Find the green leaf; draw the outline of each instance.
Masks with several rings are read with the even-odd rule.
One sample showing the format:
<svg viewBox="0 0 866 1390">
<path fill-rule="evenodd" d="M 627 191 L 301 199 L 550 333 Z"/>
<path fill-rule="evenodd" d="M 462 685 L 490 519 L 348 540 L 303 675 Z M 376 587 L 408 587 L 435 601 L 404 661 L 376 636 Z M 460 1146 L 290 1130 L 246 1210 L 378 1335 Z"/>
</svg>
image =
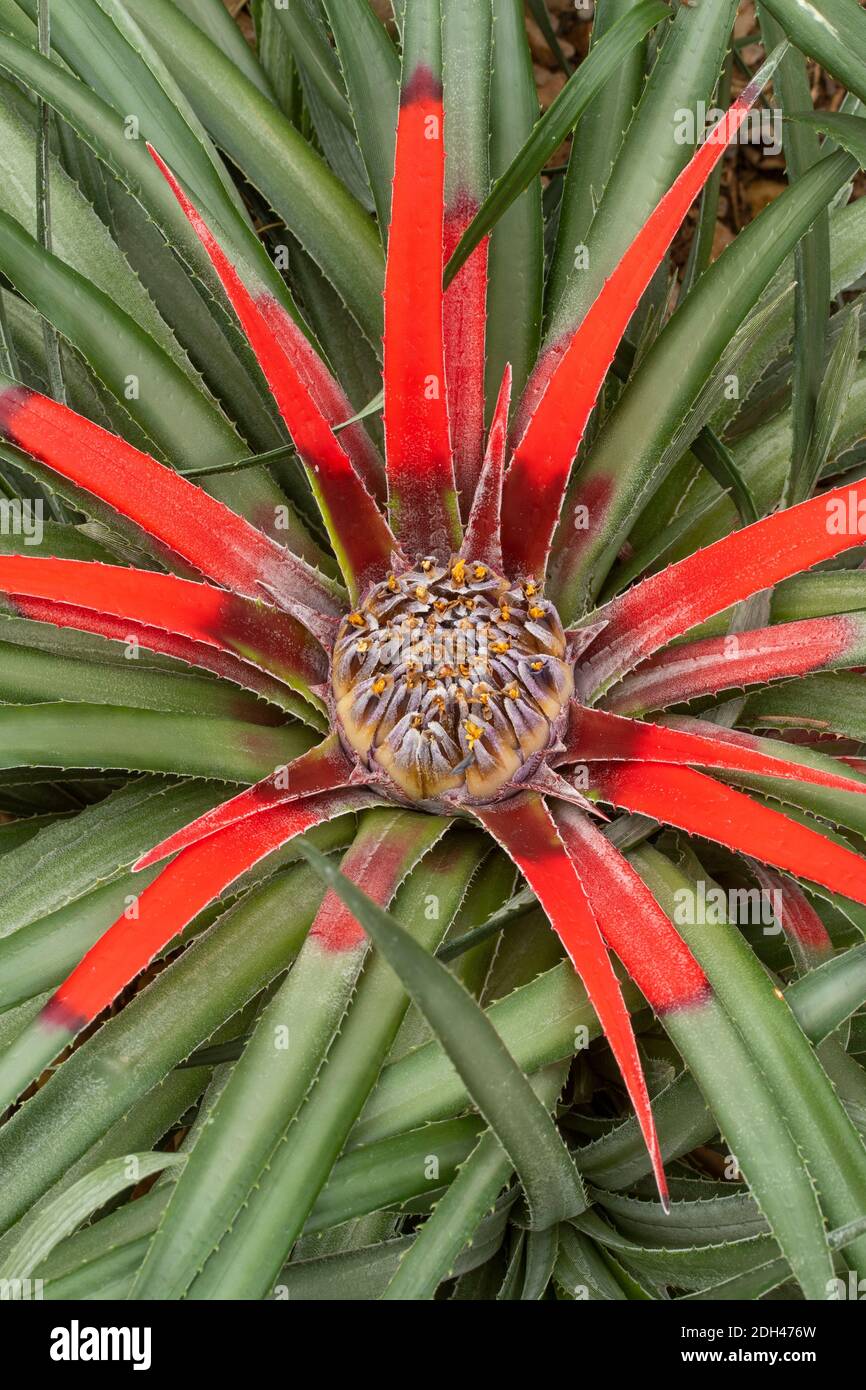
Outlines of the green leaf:
<svg viewBox="0 0 866 1390">
<path fill-rule="evenodd" d="M 646 59 L 646 42 L 638 42 L 622 60 L 616 73 L 611 77 L 576 127 L 563 190 L 555 248 L 548 278 L 547 293 L 550 305 L 558 304 L 574 262 L 577 248 L 585 243 L 596 208 L 600 202 L 612 167 L 643 87 Z M 591 38 L 591 47 L 623 16 L 636 7 L 638 0 L 608 0 L 595 13 Z"/>
<path fill-rule="evenodd" d="M 0 1131 L 0 1154 L 16 1180 L 6 1183 L 0 1196 L 0 1229 L 6 1229 L 123 1115 L 139 1097 L 161 1081 L 189 1053 L 288 966 L 298 950 L 323 896 L 317 880 L 305 867 L 300 866 L 256 889 L 230 910 L 121 1011 L 81 1045 L 56 1069 L 50 1081 L 33 1096 Z M 334 826 L 327 828 L 331 845 L 337 832 Z"/>
<path fill-rule="evenodd" d="M 323 0 L 334 37 L 349 101 L 351 115 L 376 208 L 380 231 L 384 242 L 389 226 L 400 74 L 399 58 L 383 24 L 376 18 L 367 0 Z M 284 26 L 291 11 L 277 11 Z"/>
<path fill-rule="evenodd" d="M 825 208 L 794 251 L 796 269 L 794 355 L 792 391 L 793 425 L 793 449 L 786 501 L 794 504 L 810 496 L 814 479 L 811 468 L 810 440 L 815 430 L 818 400 L 824 368 L 825 348 L 830 300 L 830 265 L 829 214 Z M 810 84 L 803 55 L 790 47 L 780 62 L 775 81 L 775 88 L 784 113 L 811 105 Z M 793 183 L 820 159 L 822 150 L 816 133 L 801 125 L 789 127 L 784 144 L 788 180 Z M 784 38 L 783 31 L 770 14 L 761 9 L 760 16 L 762 33 L 768 48 L 776 47 Z"/>
<path fill-rule="evenodd" d="M 583 1208 L 584 1197 L 576 1170 L 546 1111 L 482 1010 L 448 969 L 418 945 L 398 923 L 308 845 L 300 850 L 350 909 L 403 981 L 404 985 L 435 1030 L 478 1107 L 510 1157 L 524 1187 L 534 1225 L 541 1229 Z"/>
<path fill-rule="evenodd" d="M 193 1148 L 187 1168 L 176 1187 L 138 1277 L 134 1297 L 141 1299 L 180 1297 L 230 1226 L 255 1186 L 313 1084 L 347 1010 L 366 957 L 367 943 L 364 939 L 344 950 L 334 949 L 313 935 L 305 944 L 289 976 L 262 1013 L 238 1063 L 209 1114 L 207 1124 Z M 363 822 L 350 854 L 360 857 L 402 847 L 401 867 L 406 874 L 447 828 L 447 820 L 395 810 L 373 811 Z"/>
<path fill-rule="evenodd" d="M 440 1283 L 451 1275 L 461 1253 L 473 1238 L 483 1218 L 494 1206 L 498 1195 L 512 1174 L 512 1163 L 492 1129 L 488 1129 L 464 1163 L 406 1253 L 382 1297 L 386 1300 L 415 1301 L 432 1299 Z M 554 1105 L 564 1080 L 564 1068 L 558 1065 L 535 1080 L 533 1089 L 548 1109 Z M 555 1235 L 557 1227 L 554 1223 L 540 1231 L 532 1231 L 533 1236 Z"/>
<path fill-rule="evenodd" d="M 16 221 L 0 211 L 0 267 L 26 298 L 80 351 L 98 377 L 162 455 L 181 467 L 243 457 L 247 449 L 221 411 L 162 348 L 102 290 L 56 257 L 44 252 Z M 207 489 L 226 503 L 258 518 L 286 505 L 284 495 L 264 472 L 249 470 L 235 477 L 216 478 Z M 297 520 L 293 519 L 295 536 L 309 556 L 310 543 Z"/>
<path fill-rule="evenodd" d="M 254 783 L 307 750 L 317 739 L 303 726 L 269 729 L 228 719 L 200 719 L 191 715 L 166 715 L 150 711 L 71 703 L 41 705 L 0 707 L 0 768 L 32 767 L 92 767 L 170 773 L 187 776 L 203 776 L 235 782 Z"/>
<path fill-rule="evenodd" d="M 860 676 L 854 673 L 837 672 L 807 675 L 747 695 L 740 721 L 745 727 L 767 729 L 804 728 L 819 732 L 828 732 L 866 742 L 866 688 Z M 847 825 L 847 819 L 840 822 Z"/>
<path fill-rule="evenodd" d="M 109 234 L 108 230 L 56 158 L 51 157 L 50 168 L 52 249 L 54 254 L 92 281 L 149 334 L 192 379 L 195 374 L 173 335 Z M 16 90 L 4 79 L 0 84 L 0 167 L 4 175 L 0 189 L 0 208 L 19 222 L 33 236 L 36 231 L 36 203 L 33 176 L 37 135 L 16 110 L 9 98 Z"/>
<path fill-rule="evenodd" d="M 243 35 L 240 26 L 232 17 L 224 4 L 208 0 L 173 0 L 177 7 L 208 36 L 246 77 L 256 85 L 265 97 L 273 100 L 274 94 L 261 65 Z"/>
<path fill-rule="evenodd" d="M 598 93 L 617 71 L 623 58 L 660 21 L 671 16 L 668 7 L 654 0 L 641 0 L 640 4 L 617 23 L 594 48 L 536 124 L 531 135 L 503 175 L 499 177 L 452 255 L 445 272 L 445 285 L 449 284 L 475 248 L 503 214 L 543 169 L 548 160 Z"/>
<path fill-rule="evenodd" d="M 541 187 L 534 180 L 503 214 L 492 232 L 489 246 L 485 391 L 489 416 L 494 408 L 506 363 L 512 365 L 514 398 L 518 400 L 537 356 L 540 339 L 544 274 L 544 253 Z M 530 54 L 526 41 L 522 0 L 492 0 L 493 10 L 491 92 L 490 173 L 495 180 L 502 177 L 530 136 L 539 112 Z"/>
<path fill-rule="evenodd" d="M 698 103 L 710 99 L 719 76 L 737 7 L 736 0 L 717 0 L 714 4 L 679 5 L 660 42 L 638 106 L 631 120 L 586 239 L 588 263 L 582 258 L 575 266 L 573 254 L 558 298 L 549 297 L 547 342 L 551 344 L 580 321 L 639 230 L 684 167 L 701 132 L 683 127 L 683 113 L 695 113 Z"/>
<path fill-rule="evenodd" d="M 242 202 L 216 152 L 188 102 L 125 7 L 116 0 L 71 0 L 52 7 L 52 42 L 55 49 L 75 72 L 121 115 L 128 119 L 128 140 L 143 138 L 149 140 L 196 193 L 198 203 L 231 228 L 246 220 Z M 38 0 L 20 0 L 21 7 L 31 18 L 35 17 Z"/>
<path fill-rule="evenodd" d="M 833 1032 L 866 1002 L 866 946 L 858 946 L 835 956 L 792 983 L 786 993 L 788 1001 L 806 1035 L 816 1043 Z"/>
<path fill-rule="evenodd" d="M 409 1003 L 400 980 L 377 951 L 371 952 L 354 998 L 315 1087 L 243 1211 L 191 1287 L 189 1296 L 197 1298 L 267 1297 L 296 1237 L 300 1234 L 392 1045 Z M 488 846 L 480 835 L 455 830 L 431 852 L 428 861 L 406 880 L 395 901 L 394 913 L 429 951 L 439 944 Z M 272 1221 L 275 1208 L 281 1210 L 281 1223 Z"/>
<path fill-rule="evenodd" d="M 856 375 L 859 351 L 859 304 L 853 304 L 844 313 L 842 329 L 835 344 L 820 385 L 813 418 L 813 427 L 803 460 L 803 496 L 809 496 L 829 460 L 835 439 L 845 412 Z"/>
<path fill-rule="evenodd" d="M 850 158 L 838 152 L 816 164 L 748 226 L 705 273 L 670 320 L 638 368 L 600 432 L 589 459 L 578 476 L 573 496 L 579 499 L 582 489 L 592 488 L 600 476 L 607 481 L 610 499 L 603 522 L 596 525 L 575 557 L 563 542 L 568 527 L 562 528 L 555 556 L 552 596 L 567 622 L 583 614 L 590 598 L 598 592 L 625 537 L 640 500 L 662 481 L 658 467 L 670 440 L 714 370 L 719 358 L 777 269 L 834 192 L 849 179 L 854 164 Z"/>
<path fill-rule="evenodd" d="M 297 65 L 306 75 L 328 108 L 346 128 L 352 128 L 352 117 L 344 88 L 333 61 L 333 53 L 322 26 L 314 21 L 302 0 L 290 6 L 275 6 L 277 18 L 288 38 L 290 48 Z M 361 25 L 357 16 L 354 24 Z"/>
<path fill-rule="evenodd" d="M 113 882 L 147 850 L 220 802 L 225 794 L 218 785 L 200 783 L 171 784 L 158 777 L 141 777 L 73 817 L 66 817 L 43 827 L 32 839 L 0 858 L 0 938 L 5 937 L 83 898 L 99 885 Z"/>
<path fill-rule="evenodd" d="M 730 492 L 744 526 L 759 521 L 760 514 L 748 483 L 740 470 L 732 453 L 712 431 L 705 428 L 693 442 L 691 451 L 719 485 Z"/>
<path fill-rule="evenodd" d="M 0 1281 L 28 1279 L 31 1273 L 59 1242 L 108 1201 L 126 1188 L 170 1167 L 182 1165 L 185 1156 L 168 1153 L 139 1153 L 112 1160 L 83 1178 L 55 1200 L 31 1225 L 23 1237 L 0 1265 Z"/>
<path fill-rule="evenodd" d="M 333 285 L 372 344 L 378 347 L 381 337 L 384 263 L 377 231 L 363 209 L 273 103 L 269 102 L 194 25 L 190 24 L 168 0 L 127 0 L 127 8 L 141 25 L 216 140 L 263 195 Z"/>
<path fill-rule="evenodd" d="M 251 723 L 276 724 L 280 717 L 273 708 L 225 682 L 189 673 L 148 670 L 146 662 L 112 666 L 105 662 L 74 660 L 67 654 L 54 655 L 0 640 L 0 701 L 11 703 L 30 704 L 70 701 L 163 711 L 170 714 L 213 716 L 229 719 L 239 716 Z"/>
<path fill-rule="evenodd" d="M 233 316 L 225 309 L 222 288 L 208 257 L 170 189 L 148 153 L 143 139 L 127 139 L 127 126 L 122 115 L 83 82 L 24 45 L 0 33 L 0 66 L 48 101 L 137 201 L 146 217 L 151 218 L 204 291 L 207 305 L 222 335 L 227 336 L 234 351 L 251 364 L 249 349 L 242 344 Z M 298 322 L 300 318 L 286 285 L 247 222 L 228 214 L 219 226 L 240 265 L 252 266 L 281 304 Z"/>
<path fill-rule="evenodd" d="M 763 0 L 765 8 L 772 14 L 799 49 L 814 59 L 860 99 L 866 102 L 866 41 L 860 8 L 856 0 L 815 0 L 807 4 L 802 0 Z"/>
<path fill-rule="evenodd" d="M 709 933 L 704 925 L 678 921 L 678 929 L 707 974 L 725 1010 L 740 1031 L 771 1092 L 813 1180 L 825 1216 L 831 1226 L 844 1225 L 860 1216 L 866 1203 L 866 1151 L 801 1028 L 735 927 L 722 925 Z M 668 914 L 681 899 L 674 896 L 695 882 L 694 875 L 711 884 L 698 861 L 684 858 L 676 869 L 655 851 L 643 847 L 631 857 Z M 760 1158 L 753 1158 L 761 1178 L 750 1175 L 742 1140 L 727 1129 L 751 1185 L 785 1252 L 791 1254 L 778 1214 L 773 1215 Z M 866 1271 L 866 1241 L 861 1241 L 848 1252 L 855 1269 Z M 717 1091 L 725 1085 L 719 1068 L 720 1086 L 707 1089 L 707 1077 L 699 1077 L 715 1110 Z"/>
</svg>

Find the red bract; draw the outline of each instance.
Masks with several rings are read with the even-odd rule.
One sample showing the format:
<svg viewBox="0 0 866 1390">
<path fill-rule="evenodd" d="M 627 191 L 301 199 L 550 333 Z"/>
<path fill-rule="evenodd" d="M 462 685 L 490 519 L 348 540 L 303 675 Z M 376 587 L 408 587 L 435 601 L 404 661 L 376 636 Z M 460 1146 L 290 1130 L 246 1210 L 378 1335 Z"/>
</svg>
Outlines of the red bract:
<svg viewBox="0 0 866 1390">
<path fill-rule="evenodd" d="M 152 152 L 240 320 L 308 475 L 348 593 L 158 461 L 33 390 L 10 385 L 0 393 L 0 427 L 6 439 L 137 524 L 207 582 L 82 561 L 0 558 L 0 588 L 20 615 L 108 636 L 126 636 L 233 678 L 279 680 L 330 714 L 330 732 L 319 746 L 163 841 L 136 865 L 140 869 L 177 855 L 142 896 L 138 920 L 118 919 L 46 1005 L 36 1030 L 56 1029 L 56 1050 L 95 1017 L 205 906 L 261 859 L 319 823 L 382 802 L 474 818 L 506 850 L 532 887 L 584 983 L 622 1071 L 664 1197 L 660 1148 L 631 1023 L 605 944 L 612 946 L 658 1013 L 704 1007 L 708 981 L 648 888 L 589 815 L 595 799 L 703 836 L 866 905 L 866 868 L 854 852 L 694 768 L 777 779 L 847 793 L 866 790 L 866 780 L 841 763 L 834 773 L 708 723 L 645 724 L 614 713 L 655 709 L 734 686 L 864 660 L 863 619 L 841 616 L 739 634 L 733 649 L 716 637 L 655 654 L 706 618 L 859 542 L 858 534 L 827 526 L 828 505 L 865 492 L 860 484 L 769 517 L 628 590 L 567 634 L 543 590 L 546 566 L 575 454 L 622 334 L 688 208 L 759 94 L 753 82 L 710 134 L 640 232 L 577 329 L 542 357 L 509 452 L 510 367 L 506 369 L 485 449 L 482 438 L 484 244 L 443 296 L 443 256 L 474 211 L 458 201 L 445 213 L 445 146 L 438 28 L 433 6 L 407 31 L 385 286 L 384 379 L 387 511 L 376 454 L 362 430 L 335 431 L 350 409 L 343 392 L 298 327 L 262 286 L 245 279 L 165 162 Z M 372 843 L 344 866 L 379 902 L 387 902 L 412 847 L 378 857 Z M 331 894 L 316 919 L 312 935 L 332 954 L 358 948 L 360 927 Z"/>
</svg>

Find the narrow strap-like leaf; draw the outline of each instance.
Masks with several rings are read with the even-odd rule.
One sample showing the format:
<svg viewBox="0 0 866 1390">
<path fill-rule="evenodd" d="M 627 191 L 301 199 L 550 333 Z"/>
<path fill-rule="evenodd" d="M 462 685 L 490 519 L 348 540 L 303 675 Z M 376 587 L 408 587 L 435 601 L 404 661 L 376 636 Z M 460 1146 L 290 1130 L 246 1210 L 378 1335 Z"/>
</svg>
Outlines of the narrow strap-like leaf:
<svg viewBox="0 0 866 1390">
<path fill-rule="evenodd" d="M 585 1208 L 585 1199 L 577 1170 L 546 1109 L 503 1044 L 491 1022 L 455 975 L 417 942 L 394 918 L 380 908 L 316 850 L 305 844 L 298 848 L 347 906 L 387 960 L 435 1030 L 478 1107 L 509 1156 L 523 1184 L 534 1223 L 541 1228 Z"/>
<path fill-rule="evenodd" d="M 182 1297 L 262 1176 L 275 1149 L 307 1097 L 341 1025 L 365 961 L 369 941 L 339 899 L 328 894 L 290 972 L 261 1015 L 237 1065 L 208 1116 L 208 1124 L 197 1140 L 136 1279 L 133 1297 L 141 1301 Z M 415 862 L 447 828 L 446 820 L 392 810 L 371 812 L 343 860 L 343 871 L 385 907 Z M 393 853 L 388 852 L 389 831 L 394 835 Z M 274 1043 L 281 1037 L 289 1039 L 289 1048 Z"/>
<path fill-rule="evenodd" d="M 671 921 L 670 893 L 662 898 L 655 878 L 642 880 L 646 858 L 673 867 L 654 851 L 645 851 L 635 870 L 584 815 L 570 807 L 562 807 L 557 817 L 559 829 L 602 923 L 606 938 L 657 1013 L 711 1106 L 717 1124 L 736 1155 L 762 1210 L 809 1298 L 825 1297 L 829 1256 L 813 1178 L 803 1162 L 803 1150 L 787 1121 L 785 1104 L 773 1092 L 758 1057 L 751 1055 L 738 1028 L 727 1014 L 702 967 Z"/>
<path fill-rule="evenodd" d="M 506 478 L 503 503 L 503 548 L 507 573 L 543 576 L 571 465 L 617 346 L 638 303 L 693 200 L 737 132 L 782 54 L 778 50 L 714 127 L 633 241 L 576 330 L 550 348 L 551 370 L 543 393 L 516 445 L 512 464 Z"/>
<path fill-rule="evenodd" d="M 460 545 L 460 534 L 448 413 L 443 332 L 444 144 L 439 0 L 414 0 L 407 13 L 404 40 L 404 58 L 385 287 L 385 332 L 384 336 L 385 428 L 389 499 L 393 525 L 401 545 L 413 556 L 433 553 L 445 558 Z"/>
<path fill-rule="evenodd" d="M 0 435 L 127 517 L 207 577 L 247 597 L 260 598 L 268 591 L 298 611 L 309 609 L 338 617 L 342 607 L 332 587 L 321 575 L 183 477 L 86 418 L 32 390 L 0 376 Z"/>
<path fill-rule="evenodd" d="M 589 773 L 590 787 L 605 801 L 634 813 L 644 814 L 751 856 L 859 902 L 866 903 L 866 864 L 861 856 L 787 816 L 691 768 L 657 763 L 629 763 L 591 764 Z"/>
<path fill-rule="evenodd" d="M 443 65 L 446 157 L 445 188 L 444 252 L 446 263 L 475 216 L 489 188 L 489 97 L 492 29 L 492 10 L 489 0 L 467 5 L 464 0 L 442 0 Z M 444 305 L 444 324 L 447 389 L 456 482 L 463 516 L 468 516 L 481 470 L 484 448 L 486 310 L 488 241 L 483 239 L 447 288 Z"/>
<path fill-rule="evenodd" d="M 566 763 L 622 760 L 691 765 L 799 780 L 839 790 L 866 793 L 866 782 L 840 774 L 836 777 L 823 770 L 780 757 L 773 757 L 756 750 L 746 734 L 740 743 L 735 732 L 727 731 L 725 740 L 715 739 L 707 732 L 715 726 L 700 722 L 701 733 L 693 733 L 647 722 L 627 719 L 600 709 L 589 709 L 574 702 L 572 709 L 565 750 L 559 757 Z"/>
<path fill-rule="evenodd" d="M 852 483 L 770 516 L 731 534 L 641 582 L 604 606 L 595 616 L 606 624 L 588 650 L 581 676 L 582 688 L 587 692 L 604 689 L 614 676 L 624 674 L 658 649 L 706 619 L 753 595 L 862 543 L 866 511 L 866 483 Z"/>
<path fill-rule="evenodd" d="M 798 676 L 811 672 L 866 665 L 866 615 L 854 612 L 789 622 L 678 645 L 652 657 L 606 695 L 605 708 L 621 713 L 644 713 L 726 690 Z"/>
<path fill-rule="evenodd" d="M 331 735 L 325 741 L 285 766 L 276 769 L 270 776 L 209 811 L 182 829 L 160 842 L 138 860 L 133 868 L 140 871 L 253 815 L 316 793 L 331 791 L 347 786 L 351 778 L 352 768 L 342 749 L 337 735 Z"/>
<path fill-rule="evenodd" d="M 138 647 L 161 654 L 208 672 L 255 694 L 320 729 L 324 716 L 315 697 L 293 693 L 283 678 L 274 677 L 249 661 L 235 656 L 231 652 L 136 622 L 64 603 L 18 595 L 8 600 L 9 607 L 20 617 L 58 628 L 68 627 L 121 643 L 131 652 Z"/>
<path fill-rule="evenodd" d="M 606 941 L 614 949 L 654 1011 L 662 1017 L 672 1010 L 698 1006 L 712 993 L 708 980 L 670 920 L 637 873 L 604 833 L 577 807 L 557 807 L 556 824 L 598 920 Z"/>
<path fill-rule="evenodd" d="M 365 791 L 327 793 L 285 806 L 278 806 L 236 824 L 187 849 L 173 861 L 97 942 L 46 1004 L 36 1021 L 6 1050 L 0 1063 L 0 1105 L 9 1105 L 41 1070 L 143 970 L 150 962 L 205 906 L 212 902 L 243 873 L 293 837 L 342 814 L 371 803 Z"/>
<path fill-rule="evenodd" d="M 501 532 L 501 503 L 512 380 L 511 365 L 506 365 L 491 424 L 483 468 L 474 494 L 460 555 L 469 560 L 478 559 L 496 569 L 502 569 Z"/>
<path fill-rule="evenodd" d="M 320 684 L 327 674 L 326 659 L 317 641 L 288 613 L 212 586 L 154 572 L 90 561 L 29 556 L 0 556 L 0 592 L 11 595 L 14 607 L 22 616 L 50 621 L 116 637 L 117 623 L 102 624 L 103 617 L 121 622 L 120 637 L 133 635 L 122 623 L 138 624 L 156 637 L 160 630 L 197 644 L 213 647 L 261 667 L 309 696 L 311 684 Z M 43 618 L 41 601 L 52 605 Z"/>
<path fill-rule="evenodd" d="M 272 295 L 261 289 L 250 291 L 204 221 L 158 153 L 151 151 L 191 224 L 208 253 L 242 325 L 308 473 L 352 597 L 384 574 L 396 545 L 392 533 L 317 400 L 317 394 L 333 395 L 335 388 L 323 363 L 318 359 L 307 340 Z M 346 400 L 344 420 L 352 413 Z M 312 388 L 311 380 L 318 383 L 318 393 Z"/>
<path fill-rule="evenodd" d="M 513 859 L 536 894 L 586 988 L 620 1068 L 650 1154 L 661 1199 L 666 1200 L 667 1189 L 651 1107 L 630 1019 L 597 922 L 582 886 L 541 797 L 529 796 L 498 807 L 475 812 L 480 820 Z"/>
</svg>

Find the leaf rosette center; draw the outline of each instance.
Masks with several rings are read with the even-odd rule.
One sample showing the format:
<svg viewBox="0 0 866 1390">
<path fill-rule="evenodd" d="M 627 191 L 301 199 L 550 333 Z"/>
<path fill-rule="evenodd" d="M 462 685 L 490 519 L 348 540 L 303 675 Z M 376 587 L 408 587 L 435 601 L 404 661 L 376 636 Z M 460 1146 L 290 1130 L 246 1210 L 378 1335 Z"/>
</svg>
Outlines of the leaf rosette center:
<svg viewBox="0 0 866 1390">
<path fill-rule="evenodd" d="M 516 585 L 485 563 L 455 557 L 448 565 L 427 558 L 371 587 L 358 608 L 343 618 L 332 653 L 332 689 L 336 719 L 346 747 L 366 770 L 381 773 L 402 801 L 486 804 L 519 789 L 559 736 L 574 683 L 565 634 L 558 614 L 533 580 Z"/>
</svg>

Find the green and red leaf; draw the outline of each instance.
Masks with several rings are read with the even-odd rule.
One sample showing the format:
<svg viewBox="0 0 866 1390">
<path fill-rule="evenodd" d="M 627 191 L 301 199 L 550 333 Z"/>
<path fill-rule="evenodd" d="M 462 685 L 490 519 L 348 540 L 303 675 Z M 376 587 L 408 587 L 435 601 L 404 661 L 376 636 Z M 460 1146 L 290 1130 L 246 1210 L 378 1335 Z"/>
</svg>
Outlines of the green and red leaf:
<svg viewBox="0 0 866 1390">
<path fill-rule="evenodd" d="M 601 800 L 631 812 L 657 818 L 688 833 L 698 835 L 820 885 L 860 903 L 866 903 L 866 863 L 861 856 L 800 823 L 691 768 L 657 763 L 592 763 L 589 775 L 590 788 Z"/>
<path fill-rule="evenodd" d="M 580 686 L 586 695 L 599 691 L 678 636 L 728 607 L 862 543 L 866 522 L 866 483 L 851 483 L 772 515 L 731 534 L 646 579 L 609 602 L 594 615 L 606 625 L 587 651 L 580 674 Z M 852 640 L 840 626 L 837 641 Z"/>
<path fill-rule="evenodd" d="M 351 408 L 301 331 L 273 296 L 261 287 L 250 291 L 205 222 L 155 149 L 150 151 L 211 260 L 240 321 L 308 473 L 352 597 L 384 575 L 396 545 L 392 533 L 345 448 L 331 428 L 336 411 L 344 410 L 343 421 L 351 418 Z M 371 482 L 375 482 L 375 470 L 366 469 Z"/>
<path fill-rule="evenodd" d="M 385 392 L 385 431 L 389 500 L 394 529 L 403 548 L 412 555 L 435 553 L 445 558 L 460 545 L 460 532 L 448 411 L 443 323 L 444 209 L 445 160 L 439 0 L 421 0 L 408 9 L 404 37 L 404 66 L 399 113 L 385 287 L 384 375 Z"/>
<path fill-rule="evenodd" d="M 541 394 L 517 442 L 505 485 L 503 503 L 503 546 L 507 572 L 517 575 L 543 576 L 571 467 L 590 415 L 626 327 L 689 207 L 741 126 L 778 60 L 770 59 L 715 126 L 643 226 L 576 330 L 551 345 L 541 362 L 534 387 Z"/>
<path fill-rule="evenodd" d="M 565 849 L 542 798 L 532 795 L 475 813 L 479 819 L 512 858 L 536 894 L 586 988 L 620 1068 L 651 1158 L 660 1196 L 666 1201 L 667 1188 L 650 1102 L 629 1015 L 596 918 L 581 881 Z"/>
</svg>

